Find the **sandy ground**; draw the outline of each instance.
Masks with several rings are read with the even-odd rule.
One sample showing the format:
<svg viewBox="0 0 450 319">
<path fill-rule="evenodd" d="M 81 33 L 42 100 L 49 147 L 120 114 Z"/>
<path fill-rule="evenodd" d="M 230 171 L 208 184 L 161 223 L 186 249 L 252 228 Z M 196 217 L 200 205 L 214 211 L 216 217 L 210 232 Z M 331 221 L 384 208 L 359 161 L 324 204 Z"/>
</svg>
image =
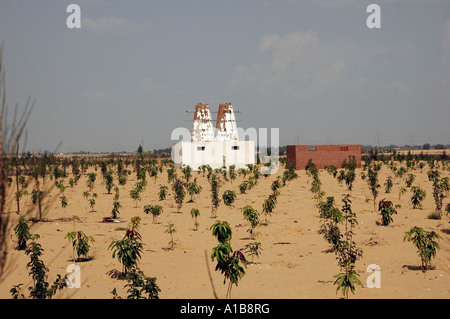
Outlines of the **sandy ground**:
<svg viewBox="0 0 450 319">
<path fill-rule="evenodd" d="M 81 269 L 81 288 L 63 289 L 53 298 L 112 298 L 111 292 L 115 287 L 122 297 L 126 296 L 123 280 L 111 278 L 108 272 L 121 269 L 121 265 L 108 249 L 110 242 L 122 238 L 125 232 L 121 227 L 126 227 L 134 215 L 142 218 L 140 230 L 145 246 L 139 268 L 148 276 L 156 277 L 160 290 L 160 298 L 214 298 L 207 268 L 211 271 L 214 286 L 219 298 L 225 298 L 226 288 L 221 273 L 214 271 L 215 264 L 210 259 L 211 250 L 218 243 L 209 230 L 216 219 L 228 221 L 233 231 L 231 246 L 236 250 L 251 242 L 247 231 L 249 224 L 243 218 L 241 208 L 249 203 L 261 213 L 263 200 L 271 193 L 270 184 L 282 171 L 266 178 L 261 177 L 257 185 L 246 194 L 239 194 L 238 186 L 245 177 L 239 177 L 233 182 L 224 182 L 219 194 L 228 189 L 235 190 L 238 195 L 233 207 L 227 207 L 221 202 L 216 218 L 211 218 L 211 192 L 205 176 L 192 172 L 204 189 L 192 204 L 187 196 L 180 213 L 176 213 L 171 189 L 166 200 L 158 201 L 159 185 L 168 185 L 165 171 L 156 181 L 147 177 L 148 184 L 137 207 L 128 194 L 136 181 L 135 173 L 131 174 L 125 186 L 120 186 L 120 219 L 123 223 L 100 223 L 102 218 L 111 214 L 113 195 L 107 194 L 98 169 L 94 190 L 98 195 L 94 212 L 90 212 L 88 201 L 81 195 L 87 188 L 84 175 L 73 189 L 67 188 L 68 207 L 61 208 L 57 189 L 53 187 L 44 218 L 53 219 L 68 218 L 75 215 L 80 218 L 80 222 L 58 221 L 31 223 L 31 232 L 39 234 L 44 253 L 42 259 L 50 270 L 48 280 L 52 283 L 58 273 L 64 275 L 72 261 L 72 246 L 64 235 L 75 228 L 96 239 L 90 253 L 92 260 L 78 263 Z M 425 172 L 415 171 L 417 177 L 414 184 L 425 188 L 427 195 L 422 210 L 412 208 L 409 202 L 410 190 L 399 199 L 399 190 L 406 183 L 399 178 L 394 178 L 394 186 L 390 194 L 384 194 L 384 180 L 393 173 L 384 165 L 379 178 L 381 186 L 379 199 L 386 198 L 402 206 L 391 225 L 383 226 L 377 224 L 381 219 L 379 213 L 374 211 L 367 182 L 360 179 L 360 168 L 351 195 L 353 211 L 357 213 L 359 224 L 355 230 L 355 241 L 363 251 L 363 258 L 355 264 L 364 286 L 370 273 L 366 271 L 368 264 L 378 264 L 381 270 L 381 288 L 358 287 L 350 298 L 450 298 L 450 250 L 449 217 L 445 216 L 440 220 L 427 219 L 428 215 L 434 208 L 431 185 Z M 262 252 L 248 267 L 238 287 L 232 289 L 232 298 L 281 298 L 288 299 L 311 298 L 341 298 L 341 293 L 336 294 L 333 276 L 339 272 L 334 253 L 327 251 L 330 247 L 318 232 L 320 221 L 314 199 L 310 189 L 311 179 L 302 171 L 297 171 L 300 177 L 282 188 L 275 211 L 269 218 L 269 225 L 257 227 L 260 234 L 256 241 L 261 242 Z M 420 269 L 420 260 L 412 243 L 403 241 L 403 234 L 414 225 L 435 231 L 441 236 L 440 249 L 432 263 L 435 268 L 424 273 Z M 10 289 L 14 284 L 24 283 L 24 294 L 32 283 L 25 266 L 30 259 L 21 251 L 16 251 L 12 235 L 9 245 L 5 276 L 0 283 L 0 298 L 11 298 Z M 321 169 L 320 177 L 326 196 L 334 196 L 340 208 L 343 194 L 348 193 L 346 186 Z M 144 214 L 142 206 L 147 204 L 160 204 L 165 208 L 156 225 L 152 223 L 152 216 Z M 30 195 L 21 199 L 22 211 L 32 211 L 26 217 L 37 217 L 37 209 L 32 205 Z M 175 250 L 166 250 L 170 237 L 165 231 L 169 222 L 175 225 Z M 198 231 L 194 231 L 194 222 L 189 212 L 193 208 L 198 208 L 200 212 Z M 9 212 L 12 227 L 16 224 L 17 214 Z M 55 183 L 47 178 L 45 186 L 49 187 Z M 14 205 L 10 205 L 7 210 L 14 211 Z"/>
</svg>

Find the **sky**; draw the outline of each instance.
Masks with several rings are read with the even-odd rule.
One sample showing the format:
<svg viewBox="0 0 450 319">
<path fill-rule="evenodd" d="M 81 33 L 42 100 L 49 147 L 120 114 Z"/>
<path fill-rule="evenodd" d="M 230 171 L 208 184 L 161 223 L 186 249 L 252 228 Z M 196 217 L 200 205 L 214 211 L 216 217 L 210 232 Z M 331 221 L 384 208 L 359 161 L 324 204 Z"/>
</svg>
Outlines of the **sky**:
<svg viewBox="0 0 450 319">
<path fill-rule="evenodd" d="M 6 101 L 11 111 L 17 105 L 20 114 L 29 96 L 37 101 L 27 124 L 20 151 L 97 152 L 133 152 L 142 144 L 145 151 L 170 147 L 177 141 L 170 138 L 175 128 L 192 129 L 193 111 L 197 103 L 209 103 L 212 112 L 217 112 L 220 103 L 233 103 L 239 128 L 279 128 L 279 146 L 290 144 L 330 144 L 397 145 L 450 144 L 450 0 L 302 0 L 165 0 L 93 0 L 49 1 L 0 0 L 0 41 L 4 43 L 3 62 L 5 67 Z M 66 8 L 72 3 L 80 5 L 81 28 L 68 28 L 66 22 L 70 14 Z M 380 28 L 369 28 L 367 6 L 374 3 L 380 7 Z"/>
</svg>

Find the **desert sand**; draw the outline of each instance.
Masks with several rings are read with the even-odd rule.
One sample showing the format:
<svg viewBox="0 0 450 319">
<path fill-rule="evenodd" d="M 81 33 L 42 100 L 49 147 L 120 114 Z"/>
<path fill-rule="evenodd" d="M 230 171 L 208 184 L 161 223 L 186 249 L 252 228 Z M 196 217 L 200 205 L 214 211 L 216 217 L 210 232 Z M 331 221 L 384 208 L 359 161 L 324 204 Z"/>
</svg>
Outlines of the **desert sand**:
<svg viewBox="0 0 450 319">
<path fill-rule="evenodd" d="M 62 208 L 59 201 L 59 191 L 48 176 L 44 186 L 53 188 L 45 203 L 47 207 L 43 214 L 48 222 L 30 222 L 31 233 L 40 235 L 39 242 L 44 250 L 42 258 L 49 270 L 48 281 L 53 282 L 57 274 L 66 275 L 67 266 L 73 263 L 71 243 L 63 237 L 74 228 L 94 238 L 90 253 L 92 260 L 77 263 L 81 269 L 81 288 L 66 288 L 58 292 L 53 298 L 110 299 L 114 287 L 120 296 L 126 297 L 124 286 L 126 281 L 111 277 L 109 273 L 122 267 L 117 259 L 112 258 L 112 251 L 107 249 L 112 241 L 122 238 L 132 217 L 141 216 L 140 233 L 145 244 L 139 267 L 147 276 L 156 277 L 160 292 L 159 297 L 164 299 L 187 298 L 214 298 L 214 288 L 219 298 L 225 298 L 227 285 L 223 283 L 223 276 L 214 270 L 215 264 L 210 258 L 211 250 L 218 242 L 209 229 L 216 220 L 226 220 L 233 230 L 231 245 L 234 250 L 242 248 L 251 241 L 248 234 L 249 223 L 243 219 L 241 208 L 249 204 L 261 212 L 263 202 L 271 192 L 270 185 L 284 171 L 282 167 L 276 174 L 260 178 L 257 185 L 245 194 L 239 194 L 238 185 L 246 178 L 239 176 L 232 182 L 223 182 L 219 195 L 228 189 L 236 191 L 238 197 L 231 207 L 220 204 L 216 218 L 211 218 L 211 193 L 207 178 L 200 173 L 192 172 L 203 189 L 192 204 L 187 196 L 180 213 L 176 213 L 175 204 L 165 171 L 155 180 L 147 177 L 147 185 L 137 206 L 129 194 L 136 181 L 136 174 L 132 172 L 125 186 L 119 186 L 121 208 L 119 218 L 122 223 L 102 223 L 102 218 L 111 215 L 114 194 L 107 194 L 98 168 L 94 191 L 98 194 L 94 212 L 90 212 L 89 202 L 81 195 L 87 190 L 86 177 L 82 176 L 77 185 L 65 190 L 69 206 Z M 368 264 L 378 264 L 381 270 L 381 288 L 357 287 L 355 294 L 350 294 L 348 298 L 450 298 L 450 218 L 444 214 L 441 220 L 427 219 L 428 214 L 435 210 L 431 184 L 426 177 L 427 166 L 423 171 L 415 170 L 416 180 L 413 185 L 419 185 L 428 192 L 421 209 L 412 209 L 410 190 L 399 198 L 399 189 L 406 186 L 402 179 L 394 177 L 394 186 L 390 194 L 385 194 L 383 185 L 388 175 L 394 176 L 385 164 L 379 173 L 380 189 L 379 200 L 384 198 L 401 205 L 389 226 L 379 226 L 380 214 L 373 211 L 373 204 L 367 182 L 360 177 L 361 168 L 357 168 L 353 191 L 349 191 L 326 171 L 320 169 L 320 178 L 325 196 L 333 196 L 340 209 L 343 195 L 349 193 L 359 223 L 355 229 L 355 240 L 358 247 L 363 249 L 363 257 L 355 263 L 363 285 L 372 273 L 366 271 Z M 247 266 L 245 275 L 236 287 L 232 288 L 232 298 L 266 299 L 341 298 L 342 294 L 336 291 L 333 276 L 340 272 L 334 253 L 329 251 L 330 246 L 318 232 L 320 220 L 313 194 L 309 190 L 312 178 L 307 176 L 304 170 L 298 170 L 299 177 L 280 189 L 277 206 L 266 224 L 256 228 L 260 233 L 256 240 L 261 243 L 261 255 Z M 5 275 L 0 283 L 0 298 L 9 300 L 11 286 L 24 283 L 23 292 L 27 295 L 27 289 L 32 283 L 26 268 L 29 258 L 24 252 L 15 249 L 15 237 L 11 231 Z M 420 269 L 420 259 L 412 242 L 403 242 L 403 234 L 413 226 L 435 231 L 441 236 L 440 249 L 432 263 L 433 268 L 424 273 Z M 145 214 L 142 207 L 148 204 L 160 204 L 164 209 L 156 224 L 152 223 L 153 216 Z M 29 195 L 21 200 L 21 210 L 28 213 L 26 218 L 37 217 L 37 209 L 32 203 Z M 167 250 L 170 237 L 165 231 L 168 223 L 173 223 L 176 229 L 174 236 L 176 247 L 172 250 Z M 11 230 L 18 220 L 13 201 L 8 201 L 7 213 L 10 217 Z M 194 222 L 190 214 L 191 208 L 199 208 L 199 229 L 194 232 Z M 169 186 L 168 197 L 160 202 L 158 194 L 160 184 Z M 75 223 L 66 220 L 74 215 L 81 219 Z M 14 186 L 9 189 L 9 199 L 14 196 Z M 450 176 L 450 172 L 441 170 L 442 176 Z M 211 273 L 213 285 L 211 285 L 207 266 Z M 450 201 L 446 197 L 444 207 Z M 178 176 L 183 176 L 179 169 Z"/>
</svg>

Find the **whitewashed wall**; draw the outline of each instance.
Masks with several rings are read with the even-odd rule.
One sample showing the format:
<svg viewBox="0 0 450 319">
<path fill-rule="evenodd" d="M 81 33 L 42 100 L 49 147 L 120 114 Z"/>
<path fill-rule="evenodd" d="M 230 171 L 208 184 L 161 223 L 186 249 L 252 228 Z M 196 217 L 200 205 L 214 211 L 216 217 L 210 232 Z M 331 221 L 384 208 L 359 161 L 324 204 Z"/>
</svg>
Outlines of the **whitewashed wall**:
<svg viewBox="0 0 450 319">
<path fill-rule="evenodd" d="M 228 169 L 230 165 L 235 165 L 236 169 L 245 168 L 247 164 L 256 164 L 256 153 L 254 141 L 215 141 L 205 142 L 179 142 L 173 146 L 173 151 L 172 158 L 177 166 L 188 165 L 194 170 L 198 170 L 199 166 L 204 165 L 210 165 L 213 169 L 220 168 L 224 166 Z M 239 149 L 233 149 L 237 147 Z"/>
</svg>

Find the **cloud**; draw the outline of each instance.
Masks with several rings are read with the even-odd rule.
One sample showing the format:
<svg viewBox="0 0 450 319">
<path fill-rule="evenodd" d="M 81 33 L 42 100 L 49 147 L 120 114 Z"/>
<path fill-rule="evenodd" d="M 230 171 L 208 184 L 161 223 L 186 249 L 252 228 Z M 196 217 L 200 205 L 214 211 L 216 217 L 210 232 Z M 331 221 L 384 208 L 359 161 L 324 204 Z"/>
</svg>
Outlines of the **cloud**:
<svg viewBox="0 0 450 319">
<path fill-rule="evenodd" d="M 140 25 L 136 23 L 133 23 L 124 18 L 112 16 L 110 17 L 100 17 L 96 19 L 86 18 L 82 18 L 81 23 L 81 29 L 91 31 L 97 33 L 111 33 L 124 32 L 137 31 L 143 29 L 144 26 Z"/>
<path fill-rule="evenodd" d="M 362 78 L 351 79 L 347 74 L 350 61 L 354 61 L 359 53 L 357 46 L 351 43 L 326 43 L 319 38 L 318 33 L 310 31 L 296 32 L 283 35 L 275 34 L 262 36 L 259 43 L 258 55 L 253 64 L 248 66 L 244 65 L 239 65 L 235 67 L 233 75 L 228 84 L 233 88 L 250 87 L 265 93 L 276 91 L 294 96 L 299 98 L 307 96 L 318 95 L 332 88 L 354 89 L 354 85 L 365 83 Z"/>
</svg>

